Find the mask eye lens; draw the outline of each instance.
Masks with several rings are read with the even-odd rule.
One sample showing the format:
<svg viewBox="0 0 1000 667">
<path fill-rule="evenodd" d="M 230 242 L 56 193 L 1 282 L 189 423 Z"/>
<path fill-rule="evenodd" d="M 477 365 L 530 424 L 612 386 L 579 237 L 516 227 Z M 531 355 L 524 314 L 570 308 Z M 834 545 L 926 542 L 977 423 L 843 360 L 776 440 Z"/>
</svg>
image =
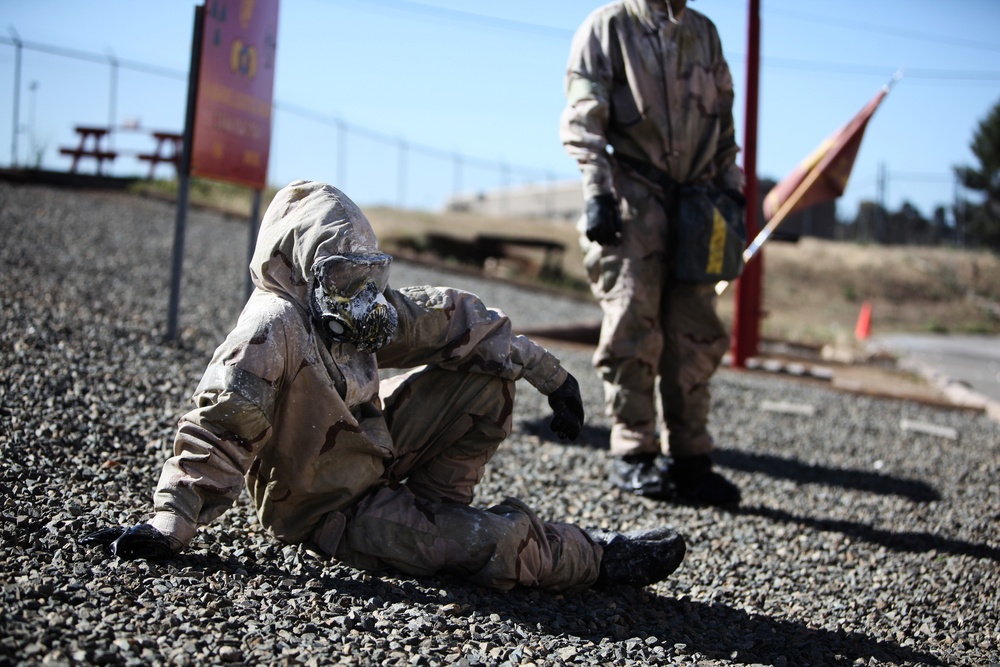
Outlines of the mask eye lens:
<svg viewBox="0 0 1000 667">
<path fill-rule="evenodd" d="M 368 277 L 359 271 L 356 275 L 346 276 L 342 277 L 334 288 L 335 293 L 344 297 L 352 298 L 362 291 L 368 281 Z"/>
<path fill-rule="evenodd" d="M 383 254 L 373 255 L 339 255 L 325 258 L 317 270 L 325 293 L 329 296 L 336 296 L 344 298 L 353 298 L 370 282 L 374 283 L 379 293 L 386 289 L 391 265 L 391 256 Z"/>
<path fill-rule="evenodd" d="M 342 335 L 345 330 L 341 323 L 334 319 L 329 319 L 327 322 L 327 327 L 332 334 L 337 335 Z"/>
</svg>

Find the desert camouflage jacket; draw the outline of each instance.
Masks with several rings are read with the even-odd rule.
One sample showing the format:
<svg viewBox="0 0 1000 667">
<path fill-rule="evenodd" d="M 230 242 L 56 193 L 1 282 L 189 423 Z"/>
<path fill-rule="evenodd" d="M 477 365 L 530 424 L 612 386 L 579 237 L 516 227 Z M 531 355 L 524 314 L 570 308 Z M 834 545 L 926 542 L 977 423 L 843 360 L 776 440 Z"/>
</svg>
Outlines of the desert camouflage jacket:
<svg viewBox="0 0 1000 667">
<path fill-rule="evenodd" d="M 327 255 L 378 252 L 376 238 L 364 214 L 342 192 L 322 183 L 296 181 L 278 193 L 265 214 L 250 268 L 255 288 L 234 329 L 216 351 L 194 395 L 196 407 L 181 418 L 174 442 L 174 455 L 164 465 L 154 497 L 152 525 L 186 546 L 199 525 L 209 523 L 229 508 L 246 485 L 263 526 L 284 542 L 306 541 L 321 522 L 349 505 L 380 479 L 395 452 L 379 401 L 379 368 L 406 368 L 429 364 L 467 372 L 482 372 L 512 380 L 524 378 L 545 395 L 557 389 L 568 376 L 554 356 L 523 336 L 514 336 L 507 316 L 486 307 L 473 293 L 427 286 L 385 291 L 385 297 L 396 309 L 400 319 L 393 341 L 376 354 L 361 354 L 352 345 L 325 345 L 310 316 L 307 301 L 313 262 Z M 434 396 L 427 396 L 429 410 L 434 410 Z"/>
<path fill-rule="evenodd" d="M 560 134 L 566 150 L 581 166 L 585 198 L 613 191 L 612 166 L 608 150 L 648 163 L 682 184 L 713 181 L 721 187 L 743 189 L 742 171 L 734 164 L 738 151 L 733 126 L 733 85 L 716 27 L 706 16 L 687 8 L 678 13 L 679 25 L 669 21 L 664 0 L 619 0 L 595 10 L 578 29 L 572 44 L 565 83 L 567 103 L 561 119 Z"/>
</svg>

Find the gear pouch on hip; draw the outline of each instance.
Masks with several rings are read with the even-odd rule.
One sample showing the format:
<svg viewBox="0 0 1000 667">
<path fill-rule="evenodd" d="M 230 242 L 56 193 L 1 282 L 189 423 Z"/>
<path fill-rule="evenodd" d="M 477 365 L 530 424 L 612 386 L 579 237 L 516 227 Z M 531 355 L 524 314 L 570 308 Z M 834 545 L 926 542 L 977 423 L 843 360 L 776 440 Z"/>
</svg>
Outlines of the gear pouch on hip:
<svg viewBox="0 0 1000 667">
<path fill-rule="evenodd" d="M 746 240 L 745 215 L 744 206 L 712 185 L 686 185 L 675 187 L 673 198 L 671 272 L 676 281 L 688 283 L 710 283 L 733 280 L 741 274 L 743 266 L 743 252 Z"/>
</svg>

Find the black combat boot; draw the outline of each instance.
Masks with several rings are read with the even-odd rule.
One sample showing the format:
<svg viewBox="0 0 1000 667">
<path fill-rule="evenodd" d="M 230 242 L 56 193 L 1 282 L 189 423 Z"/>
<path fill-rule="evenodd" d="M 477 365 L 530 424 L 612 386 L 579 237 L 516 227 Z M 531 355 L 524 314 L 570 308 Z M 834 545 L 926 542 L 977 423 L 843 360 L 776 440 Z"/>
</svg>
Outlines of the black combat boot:
<svg viewBox="0 0 1000 667">
<path fill-rule="evenodd" d="M 676 497 L 680 500 L 715 506 L 731 506 L 739 504 L 741 497 L 740 489 L 733 483 L 712 469 L 712 462 L 708 454 L 674 458 L 668 463 L 663 476 L 670 481 L 676 492 Z"/>
<path fill-rule="evenodd" d="M 664 580 L 680 566 L 686 551 L 685 541 L 680 534 L 669 528 L 660 528 L 651 530 L 626 533 L 610 532 L 591 532 L 591 538 L 603 547 L 599 576 L 594 586 L 599 588 L 621 585 L 641 587 Z"/>
<path fill-rule="evenodd" d="M 657 500 L 671 500 L 676 498 L 677 494 L 672 481 L 664 474 L 663 470 L 657 463 L 657 453 L 631 455 L 617 458 L 613 461 L 610 479 L 612 485 L 627 492 Z"/>
</svg>

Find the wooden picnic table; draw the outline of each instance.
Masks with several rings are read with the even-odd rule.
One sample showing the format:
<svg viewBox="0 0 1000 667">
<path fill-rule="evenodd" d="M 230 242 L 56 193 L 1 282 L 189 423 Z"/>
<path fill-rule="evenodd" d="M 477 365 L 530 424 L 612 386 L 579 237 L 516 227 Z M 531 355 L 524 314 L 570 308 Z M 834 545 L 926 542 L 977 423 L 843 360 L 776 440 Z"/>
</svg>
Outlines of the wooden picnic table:
<svg viewBox="0 0 1000 667">
<path fill-rule="evenodd" d="M 128 132 L 147 132 L 137 127 L 125 126 L 117 128 L 77 126 L 73 128 L 81 140 L 75 148 L 60 148 L 60 153 L 74 158 L 69 170 L 72 173 L 77 173 L 81 158 L 94 158 L 97 162 L 97 175 L 103 175 L 105 162 L 113 162 L 115 158 L 124 155 L 131 155 L 142 162 L 148 162 L 150 166 L 148 178 L 153 179 L 157 164 L 172 164 L 178 171 L 183 147 L 183 135 L 175 132 L 155 131 L 147 131 L 155 142 L 152 152 L 137 152 L 133 150 L 111 150 L 106 147 L 106 142 L 113 132 L 119 131 Z"/>
<path fill-rule="evenodd" d="M 78 126 L 74 128 L 80 139 L 78 146 L 74 148 L 61 148 L 60 153 L 65 155 L 72 156 L 73 160 L 70 168 L 70 173 L 76 173 L 81 158 L 94 158 L 97 163 L 97 175 L 103 175 L 104 161 L 112 162 L 117 156 L 117 152 L 105 149 L 103 143 L 110 132 L 109 128 L 99 127 Z"/>
<path fill-rule="evenodd" d="M 150 167 L 148 179 L 152 180 L 157 165 L 162 162 L 174 165 L 175 171 L 179 169 L 180 159 L 183 147 L 183 135 L 177 133 L 154 131 L 150 134 L 157 141 L 153 153 L 141 153 L 136 156 L 138 160 L 149 161 Z"/>
</svg>

